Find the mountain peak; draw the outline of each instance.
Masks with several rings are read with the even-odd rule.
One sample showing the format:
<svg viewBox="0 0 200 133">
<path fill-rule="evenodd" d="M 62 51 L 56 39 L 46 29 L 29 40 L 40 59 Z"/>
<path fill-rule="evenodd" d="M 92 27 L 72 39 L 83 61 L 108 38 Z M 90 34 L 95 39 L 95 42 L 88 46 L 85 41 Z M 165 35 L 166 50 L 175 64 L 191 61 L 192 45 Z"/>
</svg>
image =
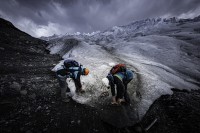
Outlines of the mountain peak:
<svg viewBox="0 0 200 133">
<path fill-rule="evenodd" d="M 200 21 L 200 15 L 196 17 L 193 19 L 196 21 Z"/>
<path fill-rule="evenodd" d="M 2 18 L 0 18 L 0 28 L 15 28 L 15 26 L 10 22 Z"/>
</svg>

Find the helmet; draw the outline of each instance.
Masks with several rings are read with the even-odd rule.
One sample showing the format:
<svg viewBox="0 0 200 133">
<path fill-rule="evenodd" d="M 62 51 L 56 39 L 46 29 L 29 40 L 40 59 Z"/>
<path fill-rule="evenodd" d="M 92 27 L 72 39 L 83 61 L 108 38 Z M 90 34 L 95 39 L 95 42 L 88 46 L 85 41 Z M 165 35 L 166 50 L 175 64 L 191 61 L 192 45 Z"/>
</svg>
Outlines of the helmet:
<svg viewBox="0 0 200 133">
<path fill-rule="evenodd" d="M 84 75 L 88 75 L 89 74 L 89 70 L 90 69 L 86 68 L 84 70 Z"/>
</svg>

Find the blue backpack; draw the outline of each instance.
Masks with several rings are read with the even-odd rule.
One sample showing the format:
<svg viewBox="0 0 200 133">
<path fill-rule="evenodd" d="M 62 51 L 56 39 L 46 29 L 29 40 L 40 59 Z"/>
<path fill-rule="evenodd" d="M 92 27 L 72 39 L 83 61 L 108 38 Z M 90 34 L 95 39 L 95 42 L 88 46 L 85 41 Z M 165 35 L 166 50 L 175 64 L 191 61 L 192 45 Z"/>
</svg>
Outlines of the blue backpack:
<svg viewBox="0 0 200 133">
<path fill-rule="evenodd" d="M 69 59 L 64 61 L 64 65 L 66 68 L 75 67 L 79 67 L 79 63 L 78 62 L 74 60 Z"/>
<path fill-rule="evenodd" d="M 126 81 L 131 81 L 133 79 L 134 75 L 134 73 L 130 70 L 126 70 Z"/>
</svg>

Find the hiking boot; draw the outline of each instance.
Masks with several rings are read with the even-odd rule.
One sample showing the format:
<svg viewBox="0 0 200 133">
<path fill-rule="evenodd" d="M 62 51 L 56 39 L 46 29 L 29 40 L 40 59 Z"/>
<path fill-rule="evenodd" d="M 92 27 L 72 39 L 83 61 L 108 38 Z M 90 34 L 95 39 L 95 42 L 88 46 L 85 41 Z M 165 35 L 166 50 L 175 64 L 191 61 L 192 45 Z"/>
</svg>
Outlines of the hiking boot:
<svg viewBox="0 0 200 133">
<path fill-rule="evenodd" d="M 112 101 L 111 104 L 112 105 L 119 105 L 116 101 Z"/>
<path fill-rule="evenodd" d="M 76 93 L 85 93 L 85 90 L 81 89 L 80 90 L 76 90 Z"/>
<path fill-rule="evenodd" d="M 118 99 L 117 102 L 118 104 L 122 104 L 126 102 L 125 101 L 124 99 Z"/>
<path fill-rule="evenodd" d="M 112 96 L 112 100 L 111 105 L 118 105 L 117 100 L 116 102 L 116 97 L 114 96 Z"/>
<path fill-rule="evenodd" d="M 85 93 L 85 90 L 81 89 L 80 92 L 81 93 Z"/>
</svg>

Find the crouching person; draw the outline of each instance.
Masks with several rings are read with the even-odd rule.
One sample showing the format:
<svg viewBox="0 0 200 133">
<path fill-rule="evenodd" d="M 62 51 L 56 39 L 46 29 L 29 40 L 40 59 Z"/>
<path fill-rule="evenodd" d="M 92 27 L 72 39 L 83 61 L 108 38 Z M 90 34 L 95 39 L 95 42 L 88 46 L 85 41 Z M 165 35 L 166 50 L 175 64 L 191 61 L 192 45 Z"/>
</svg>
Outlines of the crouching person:
<svg viewBox="0 0 200 133">
<path fill-rule="evenodd" d="M 129 82 L 133 79 L 133 72 L 130 70 L 126 69 L 126 66 L 123 64 L 119 64 L 117 65 L 116 65 L 112 68 L 107 76 L 108 80 L 109 80 L 109 84 L 111 88 L 112 97 L 112 101 L 111 104 L 121 104 L 123 102 L 127 102 L 125 103 L 130 104 L 130 100 L 129 96 L 127 92 L 127 86 Z M 117 94 L 115 94 L 115 89 L 117 90 Z M 116 85 L 116 89 L 115 87 Z"/>
<path fill-rule="evenodd" d="M 65 60 L 63 65 L 60 66 L 62 67 L 59 67 L 56 71 L 57 78 L 61 89 L 61 97 L 63 102 L 69 102 L 70 99 L 69 98 L 66 94 L 67 89 L 69 89 L 68 86 L 67 82 L 66 81 L 67 78 L 72 78 L 75 84 L 77 94 L 78 92 L 82 93 L 86 92 L 82 89 L 82 86 L 80 78 L 81 75 L 88 75 L 89 73 L 89 69 L 81 67 L 83 66 L 78 63 L 78 62 L 74 60 L 68 60 L 70 59 L 66 60 Z"/>
</svg>

